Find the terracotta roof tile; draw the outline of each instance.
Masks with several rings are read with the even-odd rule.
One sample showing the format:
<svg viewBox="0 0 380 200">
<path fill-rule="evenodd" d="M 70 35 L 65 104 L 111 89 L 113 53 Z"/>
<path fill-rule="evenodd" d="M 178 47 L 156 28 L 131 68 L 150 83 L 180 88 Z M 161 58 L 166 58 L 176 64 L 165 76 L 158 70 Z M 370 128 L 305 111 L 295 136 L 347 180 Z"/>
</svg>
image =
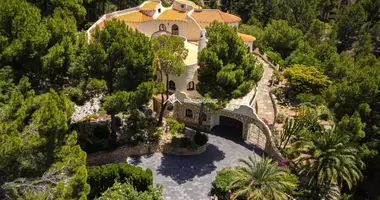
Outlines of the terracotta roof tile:
<svg viewBox="0 0 380 200">
<path fill-rule="evenodd" d="M 166 10 L 155 19 L 158 20 L 169 20 L 174 21 L 172 20 L 181 21 L 186 21 L 187 19 L 187 15 L 188 11 L 184 12 L 179 11 L 171 9 L 167 10 Z"/>
<path fill-rule="evenodd" d="M 201 9 L 202 7 L 198 5 L 191 1 L 183 0 L 175 0 L 178 2 L 182 4 L 185 4 L 194 8 L 195 9 Z"/>
<path fill-rule="evenodd" d="M 199 23 L 203 25 L 200 26 L 207 26 L 213 22 L 214 21 L 220 22 L 223 23 L 229 23 L 240 22 L 241 20 L 241 18 L 234 15 L 223 12 L 219 10 L 218 10 L 206 9 L 208 10 L 203 10 L 199 12 L 193 12 L 191 16 L 192 17 Z"/>
<path fill-rule="evenodd" d="M 145 11 L 155 10 L 155 9 L 159 3 L 159 2 L 148 1 L 141 6 L 143 7 L 140 7 L 140 10 Z"/>
<path fill-rule="evenodd" d="M 131 22 L 138 23 L 136 22 L 141 22 L 150 21 L 154 19 L 150 16 L 146 15 L 141 12 L 137 11 L 133 11 L 128 13 L 115 17 L 120 20 L 127 22 L 126 23 Z"/>
<path fill-rule="evenodd" d="M 243 40 L 245 42 L 252 42 L 256 41 L 256 38 L 250 35 L 239 33 L 238 34 L 241 40 Z"/>
</svg>

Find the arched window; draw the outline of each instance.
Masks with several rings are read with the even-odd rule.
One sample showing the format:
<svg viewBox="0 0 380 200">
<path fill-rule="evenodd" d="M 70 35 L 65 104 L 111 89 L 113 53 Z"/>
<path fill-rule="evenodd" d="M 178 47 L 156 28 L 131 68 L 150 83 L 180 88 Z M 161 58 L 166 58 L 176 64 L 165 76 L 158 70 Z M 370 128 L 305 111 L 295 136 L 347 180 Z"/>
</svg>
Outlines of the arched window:
<svg viewBox="0 0 380 200">
<path fill-rule="evenodd" d="M 186 109 L 185 112 L 185 116 L 191 118 L 193 117 L 193 113 L 191 109 Z"/>
<path fill-rule="evenodd" d="M 176 90 L 176 87 L 174 81 L 170 80 L 169 83 L 169 89 L 172 90 Z"/>
<path fill-rule="evenodd" d="M 160 24 L 159 27 L 159 31 L 166 31 L 166 26 L 164 24 Z"/>
<path fill-rule="evenodd" d="M 173 25 L 172 26 L 172 35 L 179 35 L 179 29 L 177 25 L 175 24 Z"/>
<path fill-rule="evenodd" d="M 174 108 L 175 107 L 171 104 L 169 105 L 168 105 L 167 109 L 168 111 L 172 111 Z"/>
<path fill-rule="evenodd" d="M 194 90 L 194 82 L 192 81 L 190 82 L 189 82 L 187 86 L 187 90 Z"/>
</svg>

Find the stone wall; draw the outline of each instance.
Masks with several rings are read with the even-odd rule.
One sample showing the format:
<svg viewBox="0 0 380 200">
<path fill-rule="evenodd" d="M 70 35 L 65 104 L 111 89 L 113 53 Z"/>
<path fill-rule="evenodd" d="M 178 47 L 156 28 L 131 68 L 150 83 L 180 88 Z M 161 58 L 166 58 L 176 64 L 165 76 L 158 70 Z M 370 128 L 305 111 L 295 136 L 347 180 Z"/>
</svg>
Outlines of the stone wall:
<svg viewBox="0 0 380 200">
<path fill-rule="evenodd" d="M 206 151 L 207 147 L 207 144 L 199 147 L 195 150 L 193 150 L 186 148 L 177 148 L 169 144 L 163 145 L 163 146 L 156 144 L 143 144 L 145 145 L 140 145 L 133 147 L 122 147 L 115 150 L 111 152 L 100 152 L 87 155 L 87 165 L 100 165 L 110 163 L 114 163 L 125 162 L 128 157 L 133 156 L 138 156 L 155 153 L 156 152 L 160 152 L 168 154 L 177 155 L 187 155 L 185 156 L 194 155 L 199 155 Z"/>
<path fill-rule="evenodd" d="M 274 118 L 273 127 L 274 127 L 277 121 L 278 111 L 277 104 L 277 100 L 276 96 L 272 93 L 272 89 L 269 93 L 269 95 L 271 99 L 274 110 Z"/>
</svg>

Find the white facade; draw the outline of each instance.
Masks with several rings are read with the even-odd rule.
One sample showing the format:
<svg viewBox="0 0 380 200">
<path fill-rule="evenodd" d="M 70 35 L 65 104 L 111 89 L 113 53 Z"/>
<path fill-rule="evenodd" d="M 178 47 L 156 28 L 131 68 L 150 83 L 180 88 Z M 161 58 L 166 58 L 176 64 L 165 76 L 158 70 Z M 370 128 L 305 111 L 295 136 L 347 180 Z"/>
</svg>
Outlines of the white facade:
<svg viewBox="0 0 380 200">
<path fill-rule="evenodd" d="M 239 17 L 213 9 L 204 9 L 190 1 L 184 0 L 175 0 L 170 7 L 163 7 L 159 0 L 151 0 L 142 3 L 139 7 L 132 8 L 107 14 L 103 16 L 87 31 L 89 40 L 96 27 L 102 28 L 105 22 L 114 19 L 122 20 L 130 27 L 143 33 L 150 38 L 155 34 L 159 34 L 163 33 L 177 35 L 185 39 L 185 46 L 189 51 L 187 58 L 184 60 L 186 67 L 184 73 L 180 76 L 168 75 L 171 82 L 171 86 L 175 85 L 175 89 L 185 93 L 194 99 L 200 96 L 196 90 L 196 86 L 198 82 L 197 70 L 199 67 L 197 63 L 197 56 L 199 51 L 206 47 L 207 43 L 206 32 L 205 28 L 215 21 L 225 23 L 236 28 L 241 20 Z M 247 50 L 252 51 L 253 42 L 256 38 L 243 34 L 239 34 L 240 38 L 248 45 Z M 166 78 L 165 75 L 163 81 L 166 85 Z"/>
</svg>

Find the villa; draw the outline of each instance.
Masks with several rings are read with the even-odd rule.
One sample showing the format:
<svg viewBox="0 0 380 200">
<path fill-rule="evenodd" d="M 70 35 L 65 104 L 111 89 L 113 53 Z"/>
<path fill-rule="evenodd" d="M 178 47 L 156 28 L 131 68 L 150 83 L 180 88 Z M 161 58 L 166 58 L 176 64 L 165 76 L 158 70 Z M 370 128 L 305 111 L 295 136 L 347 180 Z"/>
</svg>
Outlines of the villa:
<svg viewBox="0 0 380 200">
<path fill-rule="evenodd" d="M 194 125 L 198 124 L 198 118 L 200 110 L 199 94 L 196 90 L 196 86 L 198 82 L 197 70 L 199 67 L 197 63 L 198 52 L 202 50 L 207 45 L 206 28 L 214 21 L 227 24 L 234 27 L 238 27 L 241 18 L 231 14 L 215 9 L 204 9 L 191 1 L 183 0 L 174 0 L 170 7 L 164 7 L 159 0 L 147 1 L 136 7 L 103 15 L 87 32 L 89 40 L 96 27 L 103 28 L 105 22 L 114 19 L 118 19 L 123 21 L 131 28 L 145 34 L 148 37 L 153 38 L 163 34 L 173 35 L 179 37 L 183 40 L 188 51 L 188 57 L 184 60 L 186 67 L 184 73 L 180 76 L 169 75 L 169 87 L 171 94 L 165 115 L 171 116 L 189 125 Z M 232 127 L 237 129 L 243 139 L 247 139 L 250 134 L 262 135 L 265 144 L 261 146 L 269 154 L 274 153 L 273 145 L 269 138 L 271 133 L 268 127 L 257 115 L 254 110 L 256 89 L 254 89 L 244 97 L 240 99 L 234 99 L 223 109 L 218 111 L 214 111 L 206 109 L 204 112 L 202 128 L 209 130 L 218 125 L 223 125 Z M 245 34 L 237 33 L 247 46 L 247 51 L 252 52 L 254 43 L 257 38 Z M 161 108 L 160 99 L 154 98 L 153 108 L 158 113 Z M 160 77 L 160 71 L 156 69 L 157 77 Z"/>
</svg>

